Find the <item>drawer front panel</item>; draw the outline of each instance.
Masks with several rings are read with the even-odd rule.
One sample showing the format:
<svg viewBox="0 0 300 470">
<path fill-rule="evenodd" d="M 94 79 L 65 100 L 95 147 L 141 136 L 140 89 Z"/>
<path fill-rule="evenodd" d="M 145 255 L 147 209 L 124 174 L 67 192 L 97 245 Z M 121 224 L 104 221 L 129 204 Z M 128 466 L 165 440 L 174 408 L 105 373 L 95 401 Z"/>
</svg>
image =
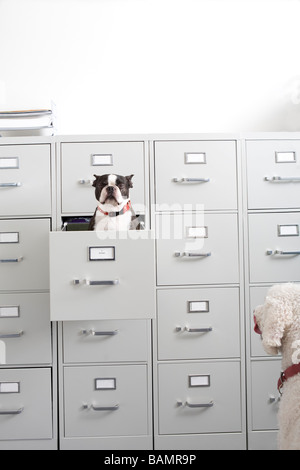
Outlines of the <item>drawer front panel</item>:
<svg viewBox="0 0 300 470">
<path fill-rule="evenodd" d="M 0 361 L 1 364 L 11 365 L 20 364 L 46 364 L 51 362 L 51 330 L 49 300 L 49 295 L 40 293 L 36 294 L 29 294 L 0 294 L 0 341 L 5 351 L 4 357 Z"/>
<path fill-rule="evenodd" d="M 237 216 L 233 214 L 166 214 L 157 216 L 157 273 L 158 285 L 182 285 L 232 283 L 239 283 L 238 247 L 238 239 Z"/>
<path fill-rule="evenodd" d="M 94 179 L 94 174 L 119 174 L 124 176 L 134 174 L 133 183 L 133 187 L 130 193 L 133 206 L 140 205 L 144 206 L 145 201 L 144 192 L 144 144 L 141 142 L 95 142 L 91 143 L 63 143 L 61 147 L 62 149 L 62 211 L 65 213 L 83 213 L 88 214 L 95 211 L 96 203 L 94 188 L 90 187 Z"/>
<path fill-rule="evenodd" d="M 47 215 L 51 213 L 50 159 L 50 145 L 5 145 L 0 147 L 0 197 L 3 202 L 1 205 L 1 216 L 7 216 L 30 215 Z"/>
<path fill-rule="evenodd" d="M 54 232 L 50 234 L 51 319 L 55 321 L 78 320 L 142 319 L 151 318 L 155 315 L 155 299 L 154 284 L 155 280 L 154 263 L 154 242 L 149 231 L 133 231 L 132 236 L 125 233 L 118 238 L 109 238 L 109 232 Z M 141 272 L 143 265 L 148 268 Z"/>
<path fill-rule="evenodd" d="M 220 363 L 201 363 L 175 364 L 159 364 L 159 434 L 185 434 L 219 432 L 236 432 L 241 431 L 241 408 L 240 385 L 240 364 L 232 362 Z"/>
<path fill-rule="evenodd" d="M 1 290 L 45 290 L 49 289 L 49 241 L 50 223 L 49 219 L 29 219 L 25 220 L 0 220 L 0 282 Z"/>
<path fill-rule="evenodd" d="M 159 290 L 157 294 L 158 298 L 158 356 L 160 360 L 177 359 L 187 359 L 234 357 L 239 357 L 240 353 L 239 326 L 239 288 L 214 288 L 202 289 Z"/>
<path fill-rule="evenodd" d="M 52 412 L 51 389 L 51 369 L 4 369 L 0 370 L 0 439 L 5 440 L 28 439 L 50 439 L 52 436 Z"/>
<path fill-rule="evenodd" d="M 236 155 L 236 147 L 235 142 L 225 141 L 179 141 L 171 142 L 155 142 L 156 201 L 159 211 L 182 210 L 186 209 L 185 205 L 189 206 L 204 205 L 196 210 L 237 209 Z"/>
<path fill-rule="evenodd" d="M 256 431 L 263 430 L 277 430 L 278 428 L 277 416 L 279 405 L 279 394 L 277 390 L 277 382 L 280 376 L 281 368 L 281 360 L 275 361 L 259 361 L 253 362 L 251 366 L 252 376 L 251 386 L 252 388 L 252 430 Z"/>
<path fill-rule="evenodd" d="M 85 362 L 114 362 L 147 361 L 148 355 L 148 346 L 150 339 L 150 331 L 148 322 L 144 320 L 126 320 L 106 321 L 98 321 L 88 322 L 84 321 L 80 322 L 65 322 L 63 326 L 64 350 L 64 360 L 66 363 Z"/>
<path fill-rule="evenodd" d="M 260 356 L 268 356 L 264 350 L 262 344 L 261 336 L 254 332 L 254 328 L 253 313 L 256 307 L 263 304 L 265 300 L 269 287 L 250 287 L 250 321 L 251 329 L 250 327 L 251 335 L 251 354 L 253 357 Z"/>
<path fill-rule="evenodd" d="M 288 209 L 300 207 L 300 141 L 292 140 L 274 141 L 251 141 L 247 142 L 247 161 L 248 183 L 248 205 L 249 209 Z"/>
<path fill-rule="evenodd" d="M 146 435 L 148 431 L 147 376 L 147 365 L 133 365 L 113 366 L 104 366 L 66 367 L 64 371 L 65 389 L 65 437 L 107 437 L 111 436 Z"/>
<path fill-rule="evenodd" d="M 249 214 L 249 239 L 250 261 L 250 282 L 264 282 L 273 283 L 289 281 L 300 281 L 299 263 L 300 259 L 300 236 L 299 232 L 300 222 L 300 213 L 273 213 L 271 214 Z"/>
</svg>

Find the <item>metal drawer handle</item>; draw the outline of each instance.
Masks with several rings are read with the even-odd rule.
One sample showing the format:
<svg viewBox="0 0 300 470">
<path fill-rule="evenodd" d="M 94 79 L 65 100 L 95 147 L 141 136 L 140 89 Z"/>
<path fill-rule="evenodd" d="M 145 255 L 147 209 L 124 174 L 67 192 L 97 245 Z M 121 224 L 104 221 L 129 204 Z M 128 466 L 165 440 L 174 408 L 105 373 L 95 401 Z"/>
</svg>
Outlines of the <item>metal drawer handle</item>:
<svg viewBox="0 0 300 470">
<path fill-rule="evenodd" d="M 89 410 L 91 409 L 94 411 L 117 411 L 119 408 L 119 404 L 117 404 L 110 406 L 98 406 L 92 405 L 94 404 L 89 405 L 85 403 L 83 405 L 83 409 Z"/>
<path fill-rule="evenodd" d="M 79 184 L 84 185 L 92 185 L 92 180 L 88 179 L 80 179 L 78 182 Z"/>
<path fill-rule="evenodd" d="M 110 280 L 94 281 L 86 279 L 84 281 L 86 285 L 96 286 L 105 285 L 117 285 L 119 284 L 119 280 L 118 279 L 114 280 Z"/>
<path fill-rule="evenodd" d="M 93 329 L 89 329 L 91 330 L 82 330 L 82 334 L 96 336 L 113 336 L 118 334 L 118 330 L 106 331 L 96 331 Z"/>
<path fill-rule="evenodd" d="M 0 183 L 0 188 L 15 187 L 19 187 L 23 184 L 20 182 L 12 182 L 10 183 Z"/>
<path fill-rule="evenodd" d="M 266 254 L 269 256 L 272 255 L 289 256 L 298 256 L 300 255 L 300 251 L 291 251 L 271 250 L 267 250 Z"/>
<path fill-rule="evenodd" d="M 284 177 L 276 176 L 270 177 L 266 176 L 264 179 L 269 182 L 300 182 L 300 177 Z"/>
<path fill-rule="evenodd" d="M 214 406 L 214 402 L 211 400 L 210 402 L 204 403 L 191 403 L 187 401 L 185 402 L 183 402 L 180 400 L 177 401 L 177 406 L 186 406 L 190 408 L 209 408 Z"/>
<path fill-rule="evenodd" d="M 187 178 L 183 177 L 181 178 L 173 178 L 173 180 L 171 181 L 178 183 L 186 182 L 189 183 L 206 183 L 210 181 L 210 178 Z"/>
<path fill-rule="evenodd" d="M 206 253 L 202 253 L 184 252 L 178 252 L 178 251 L 174 253 L 175 258 L 176 257 L 185 257 L 189 258 L 196 257 L 201 257 L 201 258 L 205 257 L 209 257 L 211 256 L 211 252 Z"/>
<path fill-rule="evenodd" d="M 0 410 L 0 415 L 14 415 L 21 414 L 23 412 L 24 408 L 25 407 L 22 407 L 16 410 Z"/>
<path fill-rule="evenodd" d="M 0 263 L 18 263 L 24 260 L 23 256 L 22 256 L 18 258 L 4 259 L 0 259 Z"/>
<path fill-rule="evenodd" d="M 17 338 L 21 337 L 24 333 L 23 331 L 18 332 L 20 333 L 4 334 L 0 334 L 0 338 L 2 339 L 7 338 Z"/>
<path fill-rule="evenodd" d="M 196 328 L 191 328 L 186 326 L 184 327 L 177 326 L 176 328 L 176 332 L 182 332 L 186 331 L 190 333 L 201 333 L 210 332 L 214 329 L 212 327 Z"/>
</svg>

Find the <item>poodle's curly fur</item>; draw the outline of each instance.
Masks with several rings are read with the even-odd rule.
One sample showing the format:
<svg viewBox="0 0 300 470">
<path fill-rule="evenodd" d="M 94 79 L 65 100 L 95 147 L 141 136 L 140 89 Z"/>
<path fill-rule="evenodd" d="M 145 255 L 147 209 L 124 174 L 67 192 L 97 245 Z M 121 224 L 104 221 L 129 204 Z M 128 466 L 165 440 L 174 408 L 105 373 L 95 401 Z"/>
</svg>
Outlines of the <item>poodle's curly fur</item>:
<svg viewBox="0 0 300 470">
<path fill-rule="evenodd" d="M 262 334 L 262 345 L 267 353 L 273 355 L 282 354 L 282 371 L 294 364 L 300 362 L 300 285 L 290 283 L 276 285 L 269 289 L 264 304 L 256 308 L 254 313 L 257 324 Z M 300 450 L 300 374 L 297 375 L 287 380 L 283 386 L 278 415 L 279 430 L 278 441 L 278 446 L 280 450 Z"/>
</svg>

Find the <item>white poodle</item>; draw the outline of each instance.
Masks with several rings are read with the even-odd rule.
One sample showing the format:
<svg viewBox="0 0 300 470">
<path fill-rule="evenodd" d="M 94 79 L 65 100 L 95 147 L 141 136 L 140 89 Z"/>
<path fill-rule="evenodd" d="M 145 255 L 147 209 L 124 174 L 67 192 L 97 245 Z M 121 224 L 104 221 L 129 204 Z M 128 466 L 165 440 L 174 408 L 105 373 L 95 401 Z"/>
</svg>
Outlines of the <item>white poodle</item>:
<svg viewBox="0 0 300 470">
<path fill-rule="evenodd" d="M 255 326 L 255 331 L 262 335 L 262 343 L 264 348 L 267 353 L 273 355 L 282 354 L 282 370 L 286 372 L 286 376 L 279 380 L 280 390 L 282 394 L 278 415 L 279 428 L 278 445 L 280 450 L 300 450 L 300 334 L 300 285 L 288 283 L 273 286 L 268 292 L 264 305 L 256 307 L 254 314 Z"/>
</svg>

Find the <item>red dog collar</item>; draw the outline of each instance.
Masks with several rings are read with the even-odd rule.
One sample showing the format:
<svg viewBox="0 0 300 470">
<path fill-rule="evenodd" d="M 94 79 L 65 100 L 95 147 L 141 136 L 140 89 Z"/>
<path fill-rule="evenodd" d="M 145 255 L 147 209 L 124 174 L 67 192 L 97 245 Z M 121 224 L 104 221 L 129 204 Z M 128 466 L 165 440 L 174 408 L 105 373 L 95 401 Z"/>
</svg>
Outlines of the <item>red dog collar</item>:
<svg viewBox="0 0 300 470">
<path fill-rule="evenodd" d="M 289 367 L 283 372 L 281 374 L 280 379 L 279 377 L 277 388 L 281 395 L 281 392 L 282 394 L 281 389 L 283 386 L 284 382 L 285 382 L 290 378 L 300 373 L 300 362 L 299 364 L 295 364 Z"/>
<path fill-rule="evenodd" d="M 103 211 L 98 205 L 98 210 L 104 214 L 104 215 L 108 215 L 110 217 L 115 217 L 123 214 L 128 211 L 131 207 L 131 204 L 130 199 L 126 204 L 121 210 L 122 211 L 116 212 L 107 212 Z"/>
</svg>

